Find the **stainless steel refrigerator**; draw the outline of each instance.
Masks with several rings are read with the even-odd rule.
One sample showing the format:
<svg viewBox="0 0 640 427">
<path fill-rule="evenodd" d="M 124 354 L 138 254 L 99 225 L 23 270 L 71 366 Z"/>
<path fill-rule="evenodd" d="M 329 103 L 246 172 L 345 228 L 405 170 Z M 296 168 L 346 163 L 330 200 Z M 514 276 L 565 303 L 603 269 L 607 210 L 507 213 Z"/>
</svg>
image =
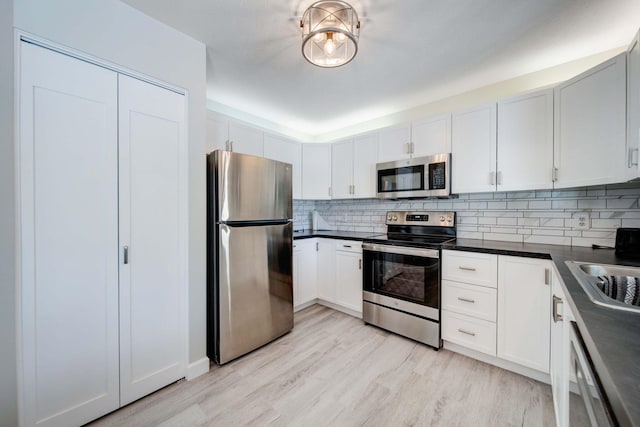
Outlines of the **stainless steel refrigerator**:
<svg viewBox="0 0 640 427">
<path fill-rule="evenodd" d="M 207 265 L 207 351 L 209 358 L 220 364 L 224 364 L 257 348 L 290 331 L 293 327 L 292 246 L 292 173 L 290 164 L 243 154 L 217 150 L 207 156 Z"/>
</svg>

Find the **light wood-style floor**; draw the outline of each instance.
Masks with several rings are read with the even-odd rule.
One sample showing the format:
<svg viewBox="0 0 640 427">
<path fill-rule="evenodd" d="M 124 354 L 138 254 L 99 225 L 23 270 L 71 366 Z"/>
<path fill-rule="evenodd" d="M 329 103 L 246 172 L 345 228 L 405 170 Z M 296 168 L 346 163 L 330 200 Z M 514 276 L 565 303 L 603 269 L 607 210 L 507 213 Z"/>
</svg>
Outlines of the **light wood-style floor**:
<svg viewBox="0 0 640 427">
<path fill-rule="evenodd" d="M 223 367 L 212 365 L 210 372 L 192 381 L 176 383 L 94 422 L 93 426 L 243 426 L 325 426 L 553 426 L 553 405 L 549 386 L 446 350 L 435 351 L 426 346 L 371 326 L 365 326 L 361 320 L 316 304 L 296 314 L 294 331 L 270 344 Z"/>
</svg>

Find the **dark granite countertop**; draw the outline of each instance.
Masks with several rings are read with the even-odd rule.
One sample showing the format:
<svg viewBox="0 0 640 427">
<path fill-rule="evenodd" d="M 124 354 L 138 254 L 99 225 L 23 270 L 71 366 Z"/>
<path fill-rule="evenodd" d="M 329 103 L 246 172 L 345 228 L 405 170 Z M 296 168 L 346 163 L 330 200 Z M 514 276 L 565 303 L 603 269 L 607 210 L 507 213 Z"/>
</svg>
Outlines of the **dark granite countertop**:
<svg viewBox="0 0 640 427">
<path fill-rule="evenodd" d="M 635 266 L 640 267 L 640 260 L 632 260 L 616 257 L 613 250 L 551 245 L 518 243 L 469 239 L 458 239 L 453 242 L 443 245 L 443 249 L 459 250 L 546 259 L 552 259 L 562 280 L 567 299 L 576 320 L 577 325 L 618 422 L 622 425 L 640 426 L 640 313 L 621 311 L 596 305 L 589 298 L 568 268 L 565 261 L 574 261 Z M 301 233 L 294 233 L 294 238 L 319 237 L 375 241 L 379 233 L 337 232 L 330 231 L 310 231 Z"/>
</svg>

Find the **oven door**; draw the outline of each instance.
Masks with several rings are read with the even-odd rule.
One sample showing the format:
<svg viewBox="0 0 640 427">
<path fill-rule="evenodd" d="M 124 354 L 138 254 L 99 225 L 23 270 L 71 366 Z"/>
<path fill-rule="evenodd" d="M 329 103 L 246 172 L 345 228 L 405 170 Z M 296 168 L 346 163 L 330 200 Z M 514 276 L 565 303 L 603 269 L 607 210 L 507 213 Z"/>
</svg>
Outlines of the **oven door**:
<svg viewBox="0 0 640 427">
<path fill-rule="evenodd" d="M 363 247 L 363 257 L 364 261 L 363 280 L 364 299 L 377 303 L 439 321 L 440 294 L 439 255 L 438 250 L 365 243 Z"/>
</svg>

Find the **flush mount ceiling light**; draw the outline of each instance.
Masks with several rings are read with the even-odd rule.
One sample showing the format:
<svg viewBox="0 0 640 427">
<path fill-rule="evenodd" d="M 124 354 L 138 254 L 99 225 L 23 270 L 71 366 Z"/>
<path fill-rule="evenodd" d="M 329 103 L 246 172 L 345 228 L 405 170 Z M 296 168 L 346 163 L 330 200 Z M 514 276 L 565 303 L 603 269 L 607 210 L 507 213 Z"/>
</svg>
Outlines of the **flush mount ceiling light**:
<svg viewBox="0 0 640 427">
<path fill-rule="evenodd" d="M 360 24 L 356 11 L 347 2 L 331 0 L 322 0 L 312 4 L 304 13 L 300 23 L 302 30 L 302 53 L 306 60 L 317 66 L 328 68 L 341 66 L 351 61 L 357 53 Z"/>
</svg>

